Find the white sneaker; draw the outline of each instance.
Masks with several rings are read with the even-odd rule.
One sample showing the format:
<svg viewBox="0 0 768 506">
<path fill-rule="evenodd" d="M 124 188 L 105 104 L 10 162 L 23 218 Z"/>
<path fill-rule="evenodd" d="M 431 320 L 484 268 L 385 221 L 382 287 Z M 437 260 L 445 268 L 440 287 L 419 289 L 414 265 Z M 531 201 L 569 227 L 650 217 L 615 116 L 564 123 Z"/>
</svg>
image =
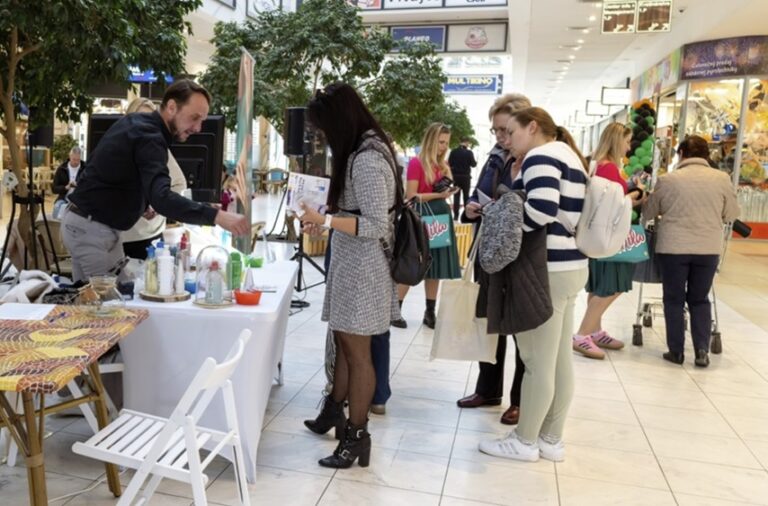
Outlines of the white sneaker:
<svg viewBox="0 0 768 506">
<path fill-rule="evenodd" d="M 565 446 L 562 439 L 555 443 L 549 443 L 539 436 L 539 453 L 542 459 L 550 460 L 553 462 L 561 462 L 565 460 Z"/>
<path fill-rule="evenodd" d="M 484 453 L 494 456 L 504 458 L 523 461 L 534 462 L 538 461 L 540 456 L 537 444 L 525 444 L 519 439 L 514 431 L 513 431 L 503 438 L 491 440 L 484 440 L 479 443 L 479 450 Z"/>
</svg>

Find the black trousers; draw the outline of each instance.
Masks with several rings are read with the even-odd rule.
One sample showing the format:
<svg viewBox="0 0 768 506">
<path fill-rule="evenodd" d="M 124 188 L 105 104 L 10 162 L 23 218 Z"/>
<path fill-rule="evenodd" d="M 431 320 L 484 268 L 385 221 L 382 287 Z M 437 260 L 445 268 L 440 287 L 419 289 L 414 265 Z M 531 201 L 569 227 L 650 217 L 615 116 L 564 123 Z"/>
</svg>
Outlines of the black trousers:
<svg viewBox="0 0 768 506">
<path fill-rule="evenodd" d="M 471 175 L 454 175 L 454 180 L 456 187 L 460 188 L 460 191 L 454 194 L 454 204 L 453 208 L 454 214 L 454 221 L 458 220 L 459 214 L 461 196 L 463 195 L 463 202 L 465 207 L 469 199 L 471 180 Z"/>
<path fill-rule="evenodd" d="M 692 339 L 695 350 L 709 350 L 712 322 L 709 296 L 719 259 L 719 255 L 697 255 L 655 254 L 661 266 L 665 322 L 668 348 L 672 353 L 683 353 L 685 342 L 684 310 L 686 303 L 690 314 Z"/>
<path fill-rule="evenodd" d="M 496 356 L 496 364 L 481 362 L 479 364 L 480 371 L 478 376 L 475 393 L 486 398 L 502 398 L 504 394 L 504 370 L 507 342 L 507 336 L 500 335 L 498 341 Z M 525 370 L 519 351 L 516 346 L 515 361 L 515 369 L 513 383 L 510 392 L 510 404 L 514 406 L 520 406 L 522 380 Z M 516 341 L 516 337 L 512 336 Z"/>
</svg>

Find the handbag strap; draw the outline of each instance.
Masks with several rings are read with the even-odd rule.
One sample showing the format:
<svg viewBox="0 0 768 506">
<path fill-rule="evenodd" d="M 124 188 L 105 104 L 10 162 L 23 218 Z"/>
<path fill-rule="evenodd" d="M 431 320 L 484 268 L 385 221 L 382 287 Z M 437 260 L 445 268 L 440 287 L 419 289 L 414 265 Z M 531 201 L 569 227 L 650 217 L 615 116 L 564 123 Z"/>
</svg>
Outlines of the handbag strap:
<svg viewBox="0 0 768 506">
<path fill-rule="evenodd" d="M 467 262 L 467 266 L 462 277 L 463 281 L 468 282 L 473 282 L 474 277 L 473 276 L 476 258 L 479 246 L 481 236 L 482 232 L 482 223 L 481 223 L 476 234 L 474 242 L 470 251 L 469 256 Z"/>
</svg>

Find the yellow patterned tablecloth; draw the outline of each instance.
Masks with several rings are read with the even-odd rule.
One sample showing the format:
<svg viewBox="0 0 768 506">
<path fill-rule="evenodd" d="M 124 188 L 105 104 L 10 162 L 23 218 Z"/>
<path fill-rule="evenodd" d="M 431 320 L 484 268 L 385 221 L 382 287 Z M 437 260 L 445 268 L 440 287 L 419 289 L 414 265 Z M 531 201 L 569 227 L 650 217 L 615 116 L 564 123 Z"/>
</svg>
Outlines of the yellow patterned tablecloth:
<svg viewBox="0 0 768 506">
<path fill-rule="evenodd" d="M 37 393 L 50 393 L 58 391 L 116 344 L 148 316 L 148 311 L 120 309 L 110 317 L 93 316 L 75 306 L 56 306 L 45 319 L 28 321 L 16 320 L 0 320 L 0 390 Z"/>
</svg>

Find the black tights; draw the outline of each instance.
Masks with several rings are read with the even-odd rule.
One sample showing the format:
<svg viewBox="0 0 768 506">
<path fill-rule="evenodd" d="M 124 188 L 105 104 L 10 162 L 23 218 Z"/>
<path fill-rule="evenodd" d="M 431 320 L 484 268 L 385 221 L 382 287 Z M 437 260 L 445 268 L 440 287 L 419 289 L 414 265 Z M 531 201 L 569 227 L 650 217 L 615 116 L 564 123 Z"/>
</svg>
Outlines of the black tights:
<svg viewBox="0 0 768 506">
<path fill-rule="evenodd" d="M 376 379 L 371 356 L 371 336 L 364 336 L 335 331 L 334 333 L 336 344 L 336 356 L 332 397 L 335 402 L 349 401 L 349 419 L 352 424 L 358 426 L 366 424 L 370 404 L 373 397 L 376 384 Z"/>
</svg>

